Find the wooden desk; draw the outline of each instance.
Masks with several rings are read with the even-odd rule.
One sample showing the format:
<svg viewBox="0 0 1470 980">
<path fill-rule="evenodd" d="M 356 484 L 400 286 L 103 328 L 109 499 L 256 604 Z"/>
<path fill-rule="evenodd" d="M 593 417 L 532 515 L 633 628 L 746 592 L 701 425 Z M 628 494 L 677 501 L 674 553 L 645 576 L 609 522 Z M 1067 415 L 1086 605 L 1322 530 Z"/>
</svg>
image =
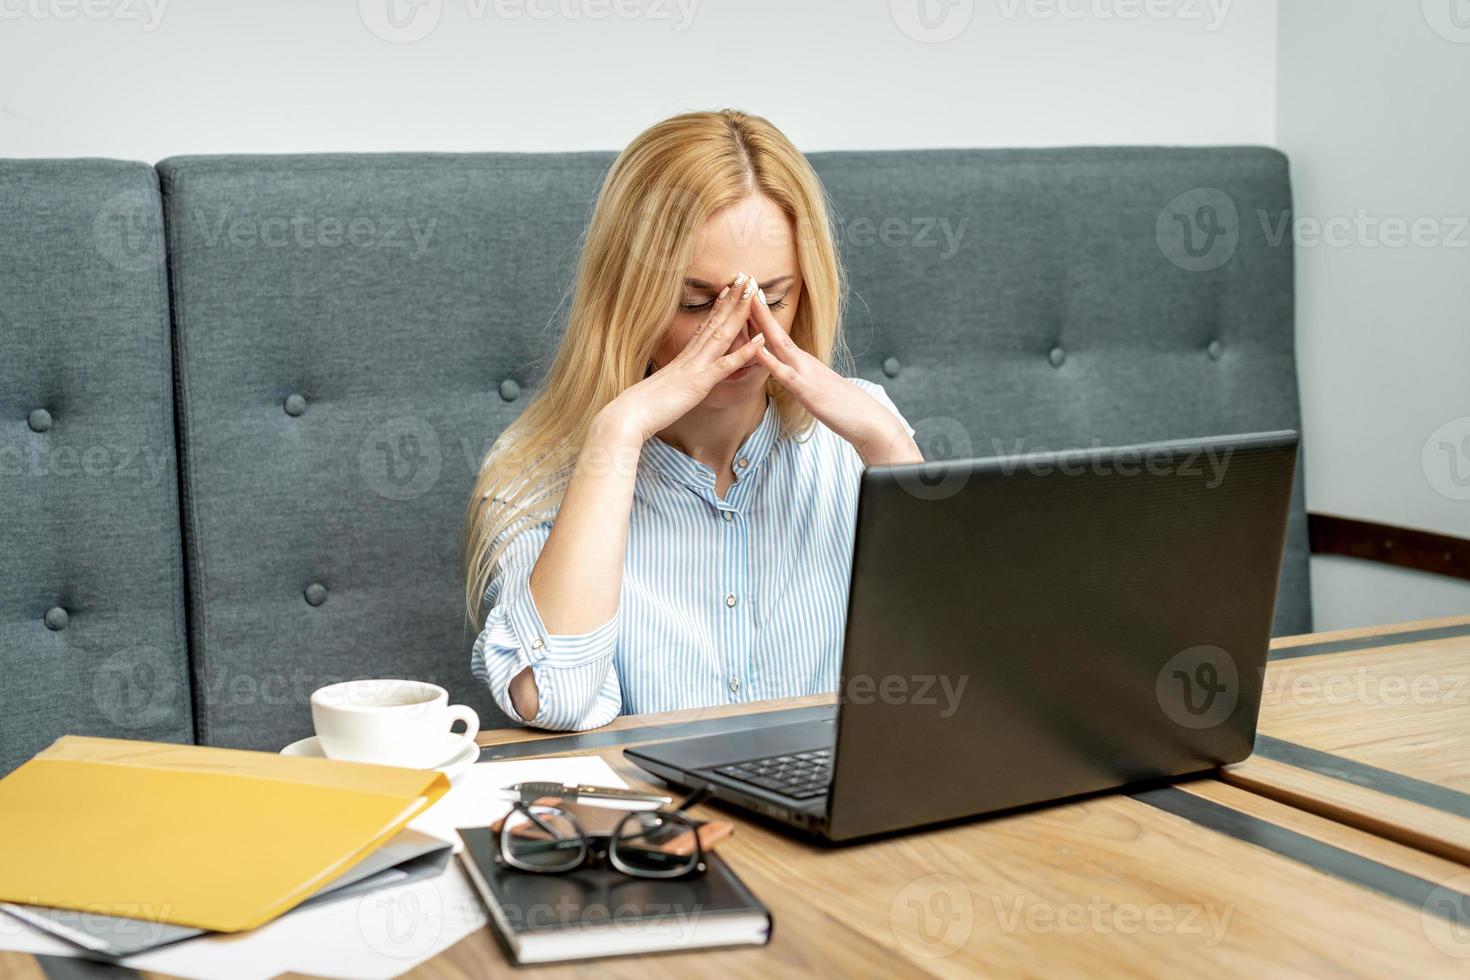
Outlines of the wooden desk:
<svg viewBox="0 0 1470 980">
<path fill-rule="evenodd" d="M 1390 631 L 1380 628 L 1277 642 L 1266 678 L 1256 755 L 1222 774 L 1232 784 L 1470 865 L 1470 617 L 1407 625 Z"/>
<path fill-rule="evenodd" d="M 684 979 L 709 973 L 766 978 L 793 974 L 967 977 L 974 976 L 1449 976 L 1470 973 L 1470 923 L 1452 918 L 1461 901 L 1470 909 L 1470 868 L 1462 861 L 1377 834 L 1367 823 L 1301 806 L 1245 788 L 1255 777 L 1242 766 L 1226 779 L 1206 778 L 1159 790 L 1110 796 L 843 848 L 817 847 L 760 824 L 745 822 L 721 851 L 775 915 L 774 939 L 766 948 L 683 954 L 516 972 L 527 977 L 605 976 Z M 1361 655 L 1370 669 L 1391 657 L 1439 656 L 1444 637 L 1424 637 L 1423 630 L 1470 626 L 1469 619 L 1455 624 L 1419 624 L 1416 641 L 1352 653 L 1330 645 L 1357 642 L 1362 636 L 1342 634 L 1279 641 L 1278 652 L 1314 645 L 1310 657 L 1280 658 L 1269 670 L 1266 728 L 1331 750 L 1462 786 L 1455 762 L 1397 748 L 1437 728 L 1401 718 L 1373 755 L 1353 712 L 1324 721 L 1299 696 L 1271 707 L 1272 684 L 1330 655 Z M 647 785 L 639 770 L 622 761 L 622 744 L 658 740 L 675 724 L 719 725 L 733 714 L 807 709 L 830 699 L 810 698 L 623 719 L 581 737 L 517 731 L 483 733 L 481 741 L 510 753 L 601 754 L 631 783 Z M 482 929 L 414 972 L 416 977 L 456 980 L 503 974 L 509 969 L 491 934 Z M 0 953 L 0 978 L 35 980 L 70 968 Z"/>
</svg>

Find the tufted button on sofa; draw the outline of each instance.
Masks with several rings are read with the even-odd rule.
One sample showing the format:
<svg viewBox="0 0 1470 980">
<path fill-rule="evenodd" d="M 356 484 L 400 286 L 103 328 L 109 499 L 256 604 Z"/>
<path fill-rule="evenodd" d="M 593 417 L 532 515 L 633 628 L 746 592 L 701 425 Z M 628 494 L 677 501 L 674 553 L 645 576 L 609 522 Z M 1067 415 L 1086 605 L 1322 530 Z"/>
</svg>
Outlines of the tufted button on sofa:
<svg viewBox="0 0 1470 980">
<path fill-rule="evenodd" d="M 179 157 L 150 166 L 106 161 L 0 161 L 0 499 L 7 508 L 0 532 L 0 773 L 68 732 L 275 749 L 310 732 L 309 692 L 339 679 L 401 675 L 440 682 L 492 727 L 505 721 L 471 673 L 458 570 L 461 517 L 480 457 L 535 389 L 552 351 L 543 325 L 564 307 L 588 213 L 612 155 L 572 154 Z M 884 384 L 930 456 L 973 456 L 1300 427 L 1293 345 L 1292 247 L 1242 232 L 1219 244 L 1190 223 L 1221 194 L 1242 214 L 1280 215 L 1292 206 L 1285 158 L 1270 149 L 1083 149 L 815 153 L 852 289 L 844 322 L 850 372 Z M 1297 480 L 1275 631 L 1310 628 L 1302 480 Z"/>
</svg>

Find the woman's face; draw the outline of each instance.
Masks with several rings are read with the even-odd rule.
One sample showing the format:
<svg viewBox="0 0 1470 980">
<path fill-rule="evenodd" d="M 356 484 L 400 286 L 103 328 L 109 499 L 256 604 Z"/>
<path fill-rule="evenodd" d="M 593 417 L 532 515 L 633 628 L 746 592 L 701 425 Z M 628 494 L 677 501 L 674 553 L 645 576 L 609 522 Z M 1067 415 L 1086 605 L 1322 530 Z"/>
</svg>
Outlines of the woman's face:
<svg viewBox="0 0 1470 980">
<path fill-rule="evenodd" d="M 700 323 L 707 317 L 717 294 L 741 272 L 754 277 L 764 291 L 773 315 L 789 333 L 802 289 L 794 230 L 788 217 L 776 204 L 760 194 L 754 194 L 710 217 L 696 237 L 693 260 L 685 273 L 680 304 L 654 354 L 655 368 L 668 364 L 685 347 Z M 764 399 L 764 388 L 769 372 L 754 359 L 747 367 L 715 385 L 703 404 L 715 408 L 736 407 Z M 745 322 L 730 344 L 726 352 L 739 348 L 754 336 L 751 324 Z"/>
</svg>

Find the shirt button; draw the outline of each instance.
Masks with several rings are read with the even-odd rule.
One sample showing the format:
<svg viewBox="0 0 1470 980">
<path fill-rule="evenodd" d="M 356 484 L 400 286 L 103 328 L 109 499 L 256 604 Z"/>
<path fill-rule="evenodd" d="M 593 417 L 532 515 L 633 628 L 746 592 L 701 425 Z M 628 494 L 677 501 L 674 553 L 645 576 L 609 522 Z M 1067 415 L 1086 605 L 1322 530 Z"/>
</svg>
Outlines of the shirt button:
<svg viewBox="0 0 1470 980">
<path fill-rule="evenodd" d="M 729 680 L 729 687 L 732 693 L 738 693 L 739 687 L 739 679 L 732 676 Z"/>
<path fill-rule="evenodd" d="M 727 595 L 725 599 L 725 604 L 731 608 L 735 607 L 737 603 L 737 598 L 733 593 Z"/>
<path fill-rule="evenodd" d="M 539 637 L 532 640 L 531 645 L 532 649 L 537 650 L 541 650 L 544 646 L 544 641 Z"/>
<path fill-rule="evenodd" d="M 745 468 L 749 466 L 749 461 L 747 457 L 740 457 L 737 463 L 738 467 Z"/>
<path fill-rule="evenodd" d="M 734 518 L 733 512 L 729 511 L 725 511 L 721 513 L 725 522 L 732 522 Z"/>
</svg>

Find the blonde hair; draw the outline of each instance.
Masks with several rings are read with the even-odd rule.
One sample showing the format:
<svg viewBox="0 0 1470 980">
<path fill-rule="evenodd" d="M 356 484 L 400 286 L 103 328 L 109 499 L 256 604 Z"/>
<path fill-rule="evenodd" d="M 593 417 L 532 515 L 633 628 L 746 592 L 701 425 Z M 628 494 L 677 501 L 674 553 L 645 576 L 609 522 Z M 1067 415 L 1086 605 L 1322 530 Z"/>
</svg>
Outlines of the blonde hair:
<svg viewBox="0 0 1470 980">
<path fill-rule="evenodd" d="M 615 397 L 646 376 L 654 352 L 679 305 L 685 271 L 691 261 L 696 234 L 711 215 L 758 192 L 779 206 L 792 222 L 803 288 L 790 333 L 795 343 L 829 365 L 838 354 L 843 286 L 824 190 L 805 157 L 766 119 L 728 109 L 674 116 L 644 131 L 620 154 L 604 180 L 585 238 L 565 332 L 544 384 L 520 416 L 498 438 L 484 457 L 468 506 L 462 543 L 466 605 L 471 622 L 481 624 L 482 600 L 505 548 L 516 535 L 554 517 L 593 417 Z M 795 436 L 808 429 L 812 416 L 775 382 L 768 382 L 768 390 L 777 403 L 783 435 Z"/>
</svg>

